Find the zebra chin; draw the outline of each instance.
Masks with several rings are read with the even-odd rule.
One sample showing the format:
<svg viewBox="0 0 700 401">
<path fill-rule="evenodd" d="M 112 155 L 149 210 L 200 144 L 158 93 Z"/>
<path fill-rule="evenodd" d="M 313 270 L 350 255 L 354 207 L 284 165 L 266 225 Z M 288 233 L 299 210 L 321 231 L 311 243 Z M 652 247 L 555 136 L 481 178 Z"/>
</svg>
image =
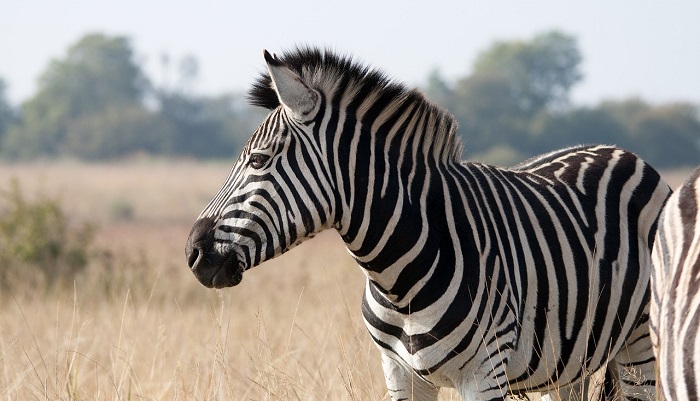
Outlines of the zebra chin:
<svg viewBox="0 0 700 401">
<path fill-rule="evenodd" d="M 238 285 L 242 280 L 245 268 L 243 264 L 232 250 L 224 254 L 219 252 L 214 249 L 214 220 L 207 218 L 202 218 L 195 222 L 188 238 L 185 251 L 189 268 L 201 284 L 208 288 L 219 288 L 232 287 Z"/>
</svg>

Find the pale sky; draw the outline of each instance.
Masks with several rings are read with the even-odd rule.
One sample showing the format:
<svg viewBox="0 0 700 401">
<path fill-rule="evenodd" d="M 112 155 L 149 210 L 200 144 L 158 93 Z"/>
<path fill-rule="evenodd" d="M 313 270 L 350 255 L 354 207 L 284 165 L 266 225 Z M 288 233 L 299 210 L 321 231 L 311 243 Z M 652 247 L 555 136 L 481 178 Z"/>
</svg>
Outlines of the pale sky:
<svg viewBox="0 0 700 401">
<path fill-rule="evenodd" d="M 621 99 L 637 95 L 654 102 L 681 100 L 700 104 L 700 0 L 631 1 L 601 0 L 590 1 L 444 0 L 356 0 L 339 2 L 330 0 L 241 1 L 113 0 L 105 1 L 5 0 L 0 7 L 0 76 L 8 85 L 8 97 L 13 104 L 18 104 L 35 93 L 37 77 L 46 69 L 49 60 L 63 57 L 68 47 L 87 33 L 94 32 L 128 36 L 141 64 L 151 78 L 158 83 L 164 79 L 160 61 L 163 52 L 176 59 L 191 54 L 198 59 L 200 70 L 195 92 L 211 95 L 246 90 L 263 66 L 262 48 L 278 53 L 299 43 L 333 48 L 381 69 L 391 76 L 412 86 L 423 86 L 430 71 L 437 67 L 448 80 L 466 75 L 476 55 L 497 40 L 530 39 L 536 34 L 555 29 L 577 36 L 584 59 L 582 66 L 585 80 L 574 89 L 573 98 L 576 103 L 594 104 L 604 99 Z"/>
</svg>

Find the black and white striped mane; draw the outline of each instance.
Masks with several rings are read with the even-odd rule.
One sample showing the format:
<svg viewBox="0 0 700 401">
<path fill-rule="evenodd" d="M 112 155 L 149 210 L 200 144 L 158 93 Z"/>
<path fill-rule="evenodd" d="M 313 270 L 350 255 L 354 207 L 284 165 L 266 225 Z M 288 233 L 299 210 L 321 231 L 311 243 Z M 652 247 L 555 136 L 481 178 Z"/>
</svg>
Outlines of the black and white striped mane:
<svg viewBox="0 0 700 401">
<path fill-rule="evenodd" d="M 419 90 L 407 88 L 404 84 L 395 81 L 379 70 L 356 62 L 349 56 L 341 56 L 327 49 L 323 50 L 313 47 L 300 47 L 276 57 L 280 62 L 300 76 L 306 85 L 323 93 L 328 102 L 332 102 L 336 94 L 340 93 L 344 96 L 350 95 L 354 98 L 365 99 L 371 94 L 388 109 L 393 108 L 399 111 L 410 105 L 415 105 L 425 117 L 429 116 L 433 119 L 427 119 L 435 129 L 422 130 L 423 135 L 430 135 L 429 139 L 448 151 L 443 153 L 454 161 L 460 161 L 462 150 L 461 140 L 456 132 L 458 123 L 451 114 L 427 100 Z M 272 110 L 281 104 L 273 87 L 270 75 L 264 71 L 253 85 L 248 94 L 248 100 L 251 105 L 263 107 Z"/>
</svg>

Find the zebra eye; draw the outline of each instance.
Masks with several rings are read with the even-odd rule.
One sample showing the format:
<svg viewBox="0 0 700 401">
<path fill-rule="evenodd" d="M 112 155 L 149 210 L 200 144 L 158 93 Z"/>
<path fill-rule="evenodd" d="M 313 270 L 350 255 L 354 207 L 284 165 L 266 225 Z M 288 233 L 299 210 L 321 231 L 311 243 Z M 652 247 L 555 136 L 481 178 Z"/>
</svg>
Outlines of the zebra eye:
<svg viewBox="0 0 700 401">
<path fill-rule="evenodd" d="M 267 162 L 270 158 L 270 156 L 258 153 L 254 153 L 249 155 L 248 161 L 248 165 L 255 169 L 260 169 L 264 167 Z"/>
</svg>

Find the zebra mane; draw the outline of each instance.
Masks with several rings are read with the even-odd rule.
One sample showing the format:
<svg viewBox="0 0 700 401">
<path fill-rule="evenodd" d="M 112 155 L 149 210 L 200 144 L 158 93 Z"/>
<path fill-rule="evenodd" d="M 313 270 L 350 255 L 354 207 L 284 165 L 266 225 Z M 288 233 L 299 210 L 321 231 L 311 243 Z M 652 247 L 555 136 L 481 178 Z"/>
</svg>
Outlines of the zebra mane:
<svg viewBox="0 0 700 401">
<path fill-rule="evenodd" d="M 433 120 L 435 129 L 423 133 L 430 142 L 434 143 L 436 148 L 440 148 L 440 157 L 444 160 L 458 161 L 461 159 L 462 147 L 461 141 L 456 133 L 457 121 L 451 114 L 427 100 L 419 90 L 407 88 L 404 84 L 394 81 L 381 71 L 356 62 L 349 56 L 341 56 L 328 49 L 322 50 L 315 47 L 300 47 L 276 57 L 280 62 L 300 76 L 306 85 L 323 93 L 329 99 L 334 95 L 339 85 L 343 83 L 344 93 L 365 93 L 371 87 L 371 94 L 377 98 L 388 99 L 386 107 L 397 107 L 411 104 L 419 106 L 427 118 Z M 254 83 L 248 94 L 248 100 L 251 105 L 263 107 L 271 110 L 276 108 L 281 104 L 273 87 L 270 74 L 264 71 Z"/>
</svg>

